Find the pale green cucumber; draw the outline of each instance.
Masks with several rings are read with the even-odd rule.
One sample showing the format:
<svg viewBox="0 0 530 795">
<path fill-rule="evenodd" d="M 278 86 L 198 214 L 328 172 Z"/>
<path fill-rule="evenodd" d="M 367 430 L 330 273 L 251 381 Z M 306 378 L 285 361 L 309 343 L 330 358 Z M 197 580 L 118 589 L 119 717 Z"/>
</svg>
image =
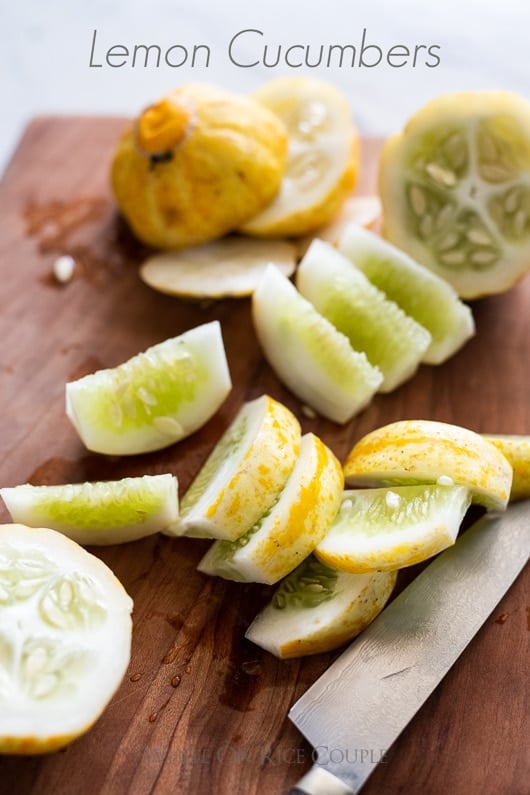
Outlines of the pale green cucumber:
<svg viewBox="0 0 530 795">
<path fill-rule="evenodd" d="M 98 371 L 66 385 L 66 411 L 88 450 L 113 455 L 125 455 L 148 452 L 166 447 L 189 435 L 199 428 L 215 413 L 230 391 L 231 383 L 219 322 L 215 321 L 200 326 L 150 348 L 117 367 Z"/>
<path fill-rule="evenodd" d="M 431 335 L 426 329 L 407 315 L 393 302 L 386 299 L 383 293 L 373 286 L 362 272 L 352 267 L 350 261 L 329 244 L 315 239 L 304 257 L 297 272 L 296 283 L 299 290 L 338 330 L 347 336 L 354 349 L 364 351 L 370 363 L 380 369 L 384 377 L 379 391 L 389 392 L 413 375 L 431 342 Z"/>
<path fill-rule="evenodd" d="M 178 487 L 176 478 L 170 474 L 126 478 L 117 481 L 91 482 L 51 486 L 35 486 L 27 484 L 9 488 L 0 489 L 0 493 L 14 521 L 30 527 L 47 527 L 58 531 L 80 544 L 93 545 L 107 545 L 130 541 L 159 532 L 175 521 L 178 516 Z"/>
<path fill-rule="evenodd" d="M 317 557 L 326 564 L 351 573 L 361 573 L 373 571 L 391 571 L 425 560 L 454 543 L 464 516 L 471 502 L 471 493 L 465 486 L 422 485 L 387 488 L 349 490 L 345 491 L 340 509 L 330 530 L 314 551 Z"/>
<path fill-rule="evenodd" d="M 351 223 L 345 230 L 339 242 L 339 250 L 358 268 L 365 274 L 372 284 L 384 293 L 386 297 L 400 306 L 402 310 L 430 332 L 432 340 L 423 357 L 424 363 L 439 364 L 451 356 L 474 334 L 475 328 L 471 310 L 461 301 L 450 284 L 377 235 Z"/>
<path fill-rule="evenodd" d="M 320 315 L 310 303 L 300 295 L 290 281 L 271 265 L 266 271 L 253 296 L 252 304 L 254 325 L 265 356 L 279 377 L 291 391 L 307 405 L 324 416 L 339 423 L 345 422 L 367 405 L 382 382 L 382 376 L 378 369 L 371 365 L 364 354 L 353 350 L 347 337 L 336 330 L 330 322 Z"/>
<path fill-rule="evenodd" d="M 245 637 L 278 657 L 284 659 L 329 651 L 352 639 L 370 623 L 383 608 L 393 589 L 396 579 L 395 572 L 377 572 L 366 574 L 348 574 L 326 566 L 311 555 L 284 580 L 276 591 L 271 601 L 258 615 L 247 630 Z"/>
</svg>

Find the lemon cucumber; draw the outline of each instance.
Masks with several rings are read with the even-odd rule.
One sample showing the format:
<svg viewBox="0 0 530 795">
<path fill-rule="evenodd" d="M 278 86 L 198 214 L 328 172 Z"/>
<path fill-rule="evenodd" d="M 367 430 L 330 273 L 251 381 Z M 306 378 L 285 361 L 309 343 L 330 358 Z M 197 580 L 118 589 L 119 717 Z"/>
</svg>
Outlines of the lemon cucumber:
<svg viewBox="0 0 530 795">
<path fill-rule="evenodd" d="M 463 486 L 420 485 L 345 491 L 340 509 L 330 530 L 317 547 L 315 553 L 321 561 L 338 569 L 354 573 L 394 570 L 420 562 L 454 544 L 463 518 L 471 502 L 470 491 Z"/>
<path fill-rule="evenodd" d="M 141 278 L 151 287 L 161 292 L 196 299 L 247 296 L 254 291 L 267 265 L 272 262 L 288 277 L 295 271 L 295 246 L 287 241 L 277 240 L 266 241 L 235 235 L 214 242 L 193 248 L 154 254 L 145 261 L 140 270 Z"/>
<path fill-rule="evenodd" d="M 314 308 L 276 268 L 270 265 L 253 296 L 252 306 L 254 325 L 265 356 L 279 377 L 293 393 L 313 409 L 324 416 L 337 422 L 346 422 L 369 402 L 382 382 L 382 376 L 378 369 L 371 366 L 364 354 L 353 350 L 347 337 L 336 330 L 331 323 L 319 314 Z"/>
<path fill-rule="evenodd" d="M 348 337 L 353 348 L 365 352 L 370 363 L 380 369 L 384 378 L 379 390 L 385 392 L 391 391 L 413 374 L 431 342 L 431 336 L 429 332 L 406 314 L 393 302 L 386 299 L 383 293 L 373 286 L 362 272 L 352 266 L 349 260 L 338 252 L 330 244 L 315 239 L 304 257 L 297 271 L 296 282 L 299 291 L 340 331 Z"/>
<path fill-rule="evenodd" d="M 498 448 L 508 461 L 512 467 L 513 471 L 513 478 L 510 496 L 510 501 L 530 498 L 530 436 L 518 435 L 484 435 L 484 438 Z"/>
<path fill-rule="evenodd" d="M 396 579 L 395 572 L 377 572 L 369 574 L 347 574 L 324 565 L 310 555 L 280 585 L 269 604 L 260 612 L 246 632 L 246 638 L 280 658 L 285 659 L 328 651 L 334 649 L 359 634 L 381 611 L 392 592 Z"/>
<path fill-rule="evenodd" d="M 164 530 L 178 518 L 178 488 L 176 478 L 170 474 L 127 478 L 117 481 L 44 486 L 23 485 L 0 489 L 0 493 L 14 521 L 33 527 L 45 526 L 63 533 L 80 544 L 104 545 L 126 542 Z"/>
<path fill-rule="evenodd" d="M 112 369 L 101 370 L 66 385 L 66 411 L 86 447 L 92 451 L 114 455 L 143 453 L 164 448 L 189 435 L 200 427 L 214 414 L 226 397 L 231 387 L 231 382 L 219 322 L 214 320 L 154 346 Z"/>
<path fill-rule="evenodd" d="M 202 536 L 234 540 L 247 531 L 269 507 L 285 484 L 294 467 L 300 448 L 301 429 L 298 420 L 285 406 L 265 395 L 245 404 L 213 450 L 182 500 L 179 520 L 167 530 L 170 534 Z"/>
<path fill-rule="evenodd" d="M 347 100 L 335 87 L 324 81 L 302 77 L 298 78 L 278 78 L 265 84 L 253 94 L 253 98 L 274 113 L 284 124 L 288 133 L 288 155 L 286 171 L 283 177 L 279 193 L 267 207 L 244 224 L 242 231 L 259 236 L 285 235 L 290 236 L 302 235 L 332 220 L 352 190 L 356 181 L 359 164 L 359 141 Z"/>
<path fill-rule="evenodd" d="M 445 281 L 375 234 L 351 223 L 344 231 L 339 244 L 339 250 L 349 258 L 386 297 L 399 305 L 403 311 L 427 329 L 433 339 L 422 357 L 425 363 L 438 364 L 450 357 L 474 334 L 474 322 L 470 309 L 460 300 L 452 287 Z"/>
<path fill-rule="evenodd" d="M 234 542 L 216 541 L 201 560 L 198 569 L 204 573 L 238 581 L 249 581 L 273 584 L 290 572 L 312 551 L 328 530 L 339 506 L 343 485 L 342 471 L 335 457 L 322 441 L 312 434 L 307 434 L 302 439 L 298 460 L 284 488 L 270 507 L 243 536 Z"/>
<path fill-rule="evenodd" d="M 509 498 L 512 479 L 512 468 L 505 457 L 495 446 L 475 432 L 462 427 L 446 423 L 426 420 L 403 420 L 381 427 L 364 436 L 351 450 L 344 465 L 345 482 L 350 486 L 374 486 L 437 483 L 444 485 L 463 485 L 470 489 L 473 501 L 493 510 L 504 510 Z"/>
<path fill-rule="evenodd" d="M 0 752 L 26 754 L 48 752 L 63 746 L 89 729 L 99 716 L 120 684 L 130 659 L 132 601 L 106 565 L 61 534 L 49 529 L 31 529 L 20 525 L 0 525 Z"/>
<path fill-rule="evenodd" d="M 383 205 L 384 236 L 419 262 L 449 281 L 462 297 L 473 298 L 506 290 L 528 271 L 530 266 L 530 103 L 521 97 L 501 91 L 450 93 L 431 101 L 409 120 L 402 134 L 393 137 L 386 142 L 380 159 L 379 190 Z"/>
</svg>

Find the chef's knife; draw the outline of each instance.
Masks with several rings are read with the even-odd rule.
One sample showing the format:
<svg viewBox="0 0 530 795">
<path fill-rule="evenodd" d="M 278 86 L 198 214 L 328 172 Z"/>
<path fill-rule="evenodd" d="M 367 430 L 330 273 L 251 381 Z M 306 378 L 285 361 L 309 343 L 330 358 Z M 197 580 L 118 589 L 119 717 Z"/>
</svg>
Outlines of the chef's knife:
<svg viewBox="0 0 530 795">
<path fill-rule="evenodd" d="M 314 748 L 315 764 L 292 791 L 318 795 L 351 795 L 359 792 L 368 777 L 394 741 L 433 691 L 479 629 L 524 567 L 530 555 L 530 501 L 512 505 L 501 515 L 483 517 L 457 540 L 456 544 L 437 557 L 369 626 L 291 708 L 289 717 Z"/>
</svg>

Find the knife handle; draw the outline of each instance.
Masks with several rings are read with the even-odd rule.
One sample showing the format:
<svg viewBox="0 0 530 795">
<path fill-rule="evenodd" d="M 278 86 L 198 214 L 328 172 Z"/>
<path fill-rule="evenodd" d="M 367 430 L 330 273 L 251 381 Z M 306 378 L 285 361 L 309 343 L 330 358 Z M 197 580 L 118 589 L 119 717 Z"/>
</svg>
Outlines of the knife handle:
<svg viewBox="0 0 530 795">
<path fill-rule="evenodd" d="M 315 763 L 310 770 L 299 780 L 295 787 L 290 790 L 289 795 L 354 795 L 354 791 L 347 786 L 343 781 L 335 776 L 327 770 Z"/>
</svg>

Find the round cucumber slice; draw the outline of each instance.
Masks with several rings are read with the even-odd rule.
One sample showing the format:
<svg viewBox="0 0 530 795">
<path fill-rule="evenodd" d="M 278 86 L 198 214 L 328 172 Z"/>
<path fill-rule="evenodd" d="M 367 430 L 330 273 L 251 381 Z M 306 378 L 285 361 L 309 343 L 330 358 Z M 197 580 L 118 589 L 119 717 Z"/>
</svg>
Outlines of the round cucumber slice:
<svg viewBox="0 0 530 795">
<path fill-rule="evenodd" d="M 393 302 L 386 299 L 383 293 L 373 286 L 362 272 L 352 267 L 351 263 L 329 244 L 315 239 L 297 270 L 296 283 L 302 295 L 341 332 L 347 336 L 353 348 L 365 352 L 370 363 L 380 369 L 384 378 L 379 391 L 389 392 L 413 375 L 431 342 L 431 336 L 429 332 L 406 314 Z"/>
<path fill-rule="evenodd" d="M 417 563 L 431 557 L 454 543 L 464 516 L 471 502 L 470 491 L 464 486 L 424 485 L 345 491 L 340 509 L 330 530 L 314 551 L 317 557 L 326 564 L 351 573 L 394 570 Z"/>
<path fill-rule="evenodd" d="M 409 120 L 402 134 L 393 137 L 386 142 L 381 155 L 379 173 L 379 190 L 383 205 L 383 233 L 390 241 L 451 283 L 461 297 L 474 298 L 506 290 L 527 272 L 530 264 L 530 103 L 522 97 L 502 91 L 449 93 L 428 103 Z"/>
<path fill-rule="evenodd" d="M 127 542 L 159 532 L 175 521 L 178 516 L 178 488 L 176 478 L 170 474 L 136 477 L 114 481 L 48 486 L 21 485 L 16 487 L 0 489 L 0 493 L 14 521 L 32 527 L 45 526 L 58 531 L 80 544 L 103 545 Z"/>
<path fill-rule="evenodd" d="M 274 266 L 269 266 L 253 296 L 252 307 L 255 328 L 265 356 L 279 377 L 294 394 L 313 409 L 324 416 L 339 423 L 345 422 L 367 405 L 382 382 L 382 376 L 378 369 L 371 365 L 364 354 L 353 350 L 347 337 L 336 330 L 331 323 L 319 314 L 314 308 Z"/>
<path fill-rule="evenodd" d="M 216 541 L 201 560 L 198 569 L 207 574 L 219 576 L 232 580 L 273 584 L 289 573 L 310 553 L 327 532 L 339 507 L 343 485 L 343 478 L 340 466 L 332 452 L 312 433 L 302 437 L 298 460 L 284 488 L 269 508 L 249 530 L 235 542 Z"/>
<path fill-rule="evenodd" d="M 365 274 L 372 284 L 384 293 L 386 297 L 400 306 L 402 310 L 428 330 L 432 338 L 429 346 L 423 356 L 423 363 L 438 364 L 449 358 L 474 334 L 475 328 L 471 310 L 462 302 L 449 284 L 434 273 L 420 265 L 394 246 L 384 241 L 377 235 L 351 223 L 344 231 L 339 244 L 339 250 L 351 260 L 353 264 Z"/>
<path fill-rule="evenodd" d="M 167 530 L 168 534 L 219 538 L 233 540 L 245 533 L 269 507 L 285 484 L 294 467 L 300 448 L 301 429 L 298 419 L 283 405 L 266 394 L 243 407 L 217 444 L 182 500 L 179 520 Z"/>
<path fill-rule="evenodd" d="M 270 602 L 259 614 L 247 630 L 245 637 L 254 643 L 282 659 L 286 659 L 329 651 L 336 648 L 359 634 L 381 611 L 390 596 L 396 581 L 396 572 L 376 572 L 368 574 L 348 574 L 329 567 L 310 556 L 282 582 Z"/>
<path fill-rule="evenodd" d="M 113 369 L 101 370 L 66 385 L 66 412 L 88 450 L 113 455 L 127 455 L 147 452 L 164 448 L 189 435 L 199 428 L 215 413 L 230 391 L 231 383 L 219 322 L 215 321 L 198 327 L 152 347 Z"/>
<path fill-rule="evenodd" d="M 129 663 L 131 643 L 131 621 L 132 601 L 116 578 L 104 563 L 61 534 L 49 529 L 30 529 L 19 524 L 0 525 L 0 753 L 32 754 L 53 751 L 65 745 L 88 730 L 100 715 L 118 687 Z"/>
<path fill-rule="evenodd" d="M 428 484 L 463 485 L 470 489 L 473 501 L 493 510 L 505 510 L 508 501 L 513 475 L 512 468 L 504 455 L 492 444 L 475 432 L 452 424 L 426 420 L 403 420 L 379 428 L 364 436 L 351 450 L 344 465 L 345 482 L 350 486 L 383 486 Z"/>
</svg>

